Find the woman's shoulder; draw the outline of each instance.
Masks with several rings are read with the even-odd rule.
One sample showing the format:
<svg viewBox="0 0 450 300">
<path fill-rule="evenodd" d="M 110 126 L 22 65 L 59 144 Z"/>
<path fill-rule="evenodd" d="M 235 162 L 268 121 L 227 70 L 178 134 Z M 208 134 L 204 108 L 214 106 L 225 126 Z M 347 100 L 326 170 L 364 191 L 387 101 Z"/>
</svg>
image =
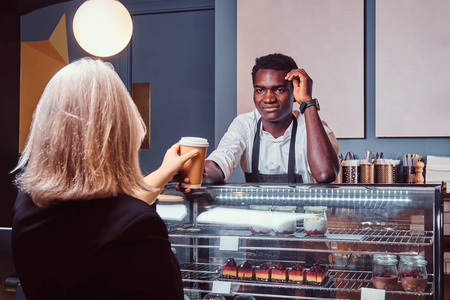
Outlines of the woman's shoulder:
<svg viewBox="0 0 450 300">
<path fill-rule="evenodd" d="M 125 194 L 120 194 L 115 197 L 102 199 L 97 199 L 93 201 L 97 202 L 95 210 L 99 212 L 103 210 L 108 213 L 111 219 L 123 222 L 133 222 L 133 220 L 140 219 L 140 220 L 147 219 L 151 220 L 155 219 L 159 221 L 160 218 L 156 211 L 156 205 L 151 205 L 141 200 Z"/>
<path fill-rule="evenodd" d="M 166 226 L 164 222 L 156 211 L 156 205 L 150 205 L 143 201 L 127 195 L 121 195 L 117 197 L 116 204 L 111 209 L 111 213 L 116 217 L 113 217 L 117 222 L 118 227 L 117 236 L 121 236 L 128 235 L 128 236 L 143 235 L 166 239 L 168 235 Z"/>
<path fill-rule="evenodd" d="M 115 239 L 122 234 L 137 227 L 153 226 L 155 234 L 159 236 L 167 236 L 167 230 L 164 222 L 156 212 L 156 208 L 143 201 L 125 194 L 120 194 L 116 196 L 104 198 L 65 201 L 56 203 L 48 207 L 42 208 L 35 205 L 29 195 L 23 192 L 19 192 L 15 205 L 13 225 L 24 230 L 36 230 L 46 224 L 54 227 L 63 228 L 68 231 L 73 230 L 75 231 L 81 228 L 88 228 L 92 232 L 96 232 L 99 238 L 107 242 L 107 240 Z"/>
<path fill-rule="evenodd" d="M 146 202 L 137 198 L 130 196 L 126 194 L 120 194 L 116 196 L 111 198 L 109 198 L 106 202 L 111 199 L 114 204 L 114 206 L 123 211 L 137 214 L 144 213 L 156 213 L 156 210 L 154 205 L 150 205 Z"/>
</svg>

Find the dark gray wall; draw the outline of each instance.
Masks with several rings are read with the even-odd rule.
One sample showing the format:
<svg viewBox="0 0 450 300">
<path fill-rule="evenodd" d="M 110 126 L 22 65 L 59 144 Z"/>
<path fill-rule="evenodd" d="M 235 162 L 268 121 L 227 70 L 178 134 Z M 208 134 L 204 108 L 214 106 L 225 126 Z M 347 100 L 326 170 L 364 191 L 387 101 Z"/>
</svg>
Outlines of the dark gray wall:
<svg viewBox="0 0 450 300">
<path fill-rule="evenodd" d="M 141 165 L 145 172 L 153 171 L 160 165 L 166 150 L 183 136 L 194 136 L 206 138 L 210 141 L 211 145 L 209 152 L 214 148 L 214 9 L 191 10 L 191 11 L 142 14 L 133 17 L 134 30 L 131 48 L 132 82 L 151 82 L 151 142 L 150 149 L 140 150 Z"/>
<path fill-rule="evenodd" d="M 236 63 L 237 59 L 237 0 L 215 0 L 215 9 L 216 13 L 215 18 L 216 26 L 215 35 L 215 71 L 216 75 L 215 88 L 215 138 L 215 146 L 217 146 L 221 138 L 236 115 L 237 111 L 237 77 L 237 67 Z M 244 176 L 239 165 L 229 178 L 227 182 L 245 182 Z"/>
</svg>

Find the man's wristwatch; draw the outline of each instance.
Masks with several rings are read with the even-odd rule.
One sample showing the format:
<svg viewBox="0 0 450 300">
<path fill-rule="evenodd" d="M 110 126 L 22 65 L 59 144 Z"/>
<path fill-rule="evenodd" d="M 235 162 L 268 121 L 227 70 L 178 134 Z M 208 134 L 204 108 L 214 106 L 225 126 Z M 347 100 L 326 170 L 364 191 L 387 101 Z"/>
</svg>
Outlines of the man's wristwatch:
<svg viewBox="0 0 450 300">
<path fill-rule="evenodd" d="M 314 99 L 301 103 L 300 108 L 301 115 L 302 113 L 303 115 L 305 111 L 308 107 L 315 106 L 318 112 L 320 109 L 320 108 L 318 100 L 315 97 Z"/>
</svg>

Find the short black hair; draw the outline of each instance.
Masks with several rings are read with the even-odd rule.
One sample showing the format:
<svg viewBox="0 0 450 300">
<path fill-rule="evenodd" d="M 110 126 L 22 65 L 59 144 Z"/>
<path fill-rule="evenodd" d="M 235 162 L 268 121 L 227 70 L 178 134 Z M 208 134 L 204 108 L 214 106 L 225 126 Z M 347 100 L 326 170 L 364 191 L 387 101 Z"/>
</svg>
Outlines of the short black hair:
<svg viewBox="0 0 450 300">
<path fill-rule="evenodd" d="M 256 57 L 255 64 L 252 70 L 252 81 L 254 86 L 255 78 L 256 74 L 259 69 L 284 70 L 287 72 L 291 71 L 293 69 L 298 69 L 297 65 L 293 58 L 290 57 L 283 54 L 277 53 L 273 53 L 275 54 L 271 54 L 257 58 Z"/>
</svg>

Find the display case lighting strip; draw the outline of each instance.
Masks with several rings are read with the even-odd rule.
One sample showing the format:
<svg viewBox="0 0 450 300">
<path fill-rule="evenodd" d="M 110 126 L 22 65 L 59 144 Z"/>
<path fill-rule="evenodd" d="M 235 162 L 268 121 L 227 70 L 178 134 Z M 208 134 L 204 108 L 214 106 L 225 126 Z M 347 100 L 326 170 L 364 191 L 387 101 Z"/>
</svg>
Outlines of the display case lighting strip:
<svg viewBox="0 0 450 300">
<path fill-rule="evenodd" d="M 326 201 L 337 201 L 341 200 L 363 202 L 412 202 L 408 191 L 386 190 L 338 190 L 328 190 L 316 189 L 301 190 L 289 189 L 270 189 L 232 188 L 230 189 L 220 189 L 216 198 L 220 200 L 277 200 L 294 201 L 303 200 Z"/>
<path fill-rule="evenodd" d="M 326 201 L 336 201 L 336 198 L 330 197 L 306 197 L 282 196 L 261 196 L 257 195 L 253 196 L 254 195 L 236 197 L 236 196 L 225 195 L 221 195 L 216 198 L 222 200 L 281 200 L 294 201 L 303 200 Z M 412 200 L 409 198 L 364 198 L 357 198 L 339 199 L 337 200 L 342 200 L 364 202 L 409 202 Z"/>
</svg>

